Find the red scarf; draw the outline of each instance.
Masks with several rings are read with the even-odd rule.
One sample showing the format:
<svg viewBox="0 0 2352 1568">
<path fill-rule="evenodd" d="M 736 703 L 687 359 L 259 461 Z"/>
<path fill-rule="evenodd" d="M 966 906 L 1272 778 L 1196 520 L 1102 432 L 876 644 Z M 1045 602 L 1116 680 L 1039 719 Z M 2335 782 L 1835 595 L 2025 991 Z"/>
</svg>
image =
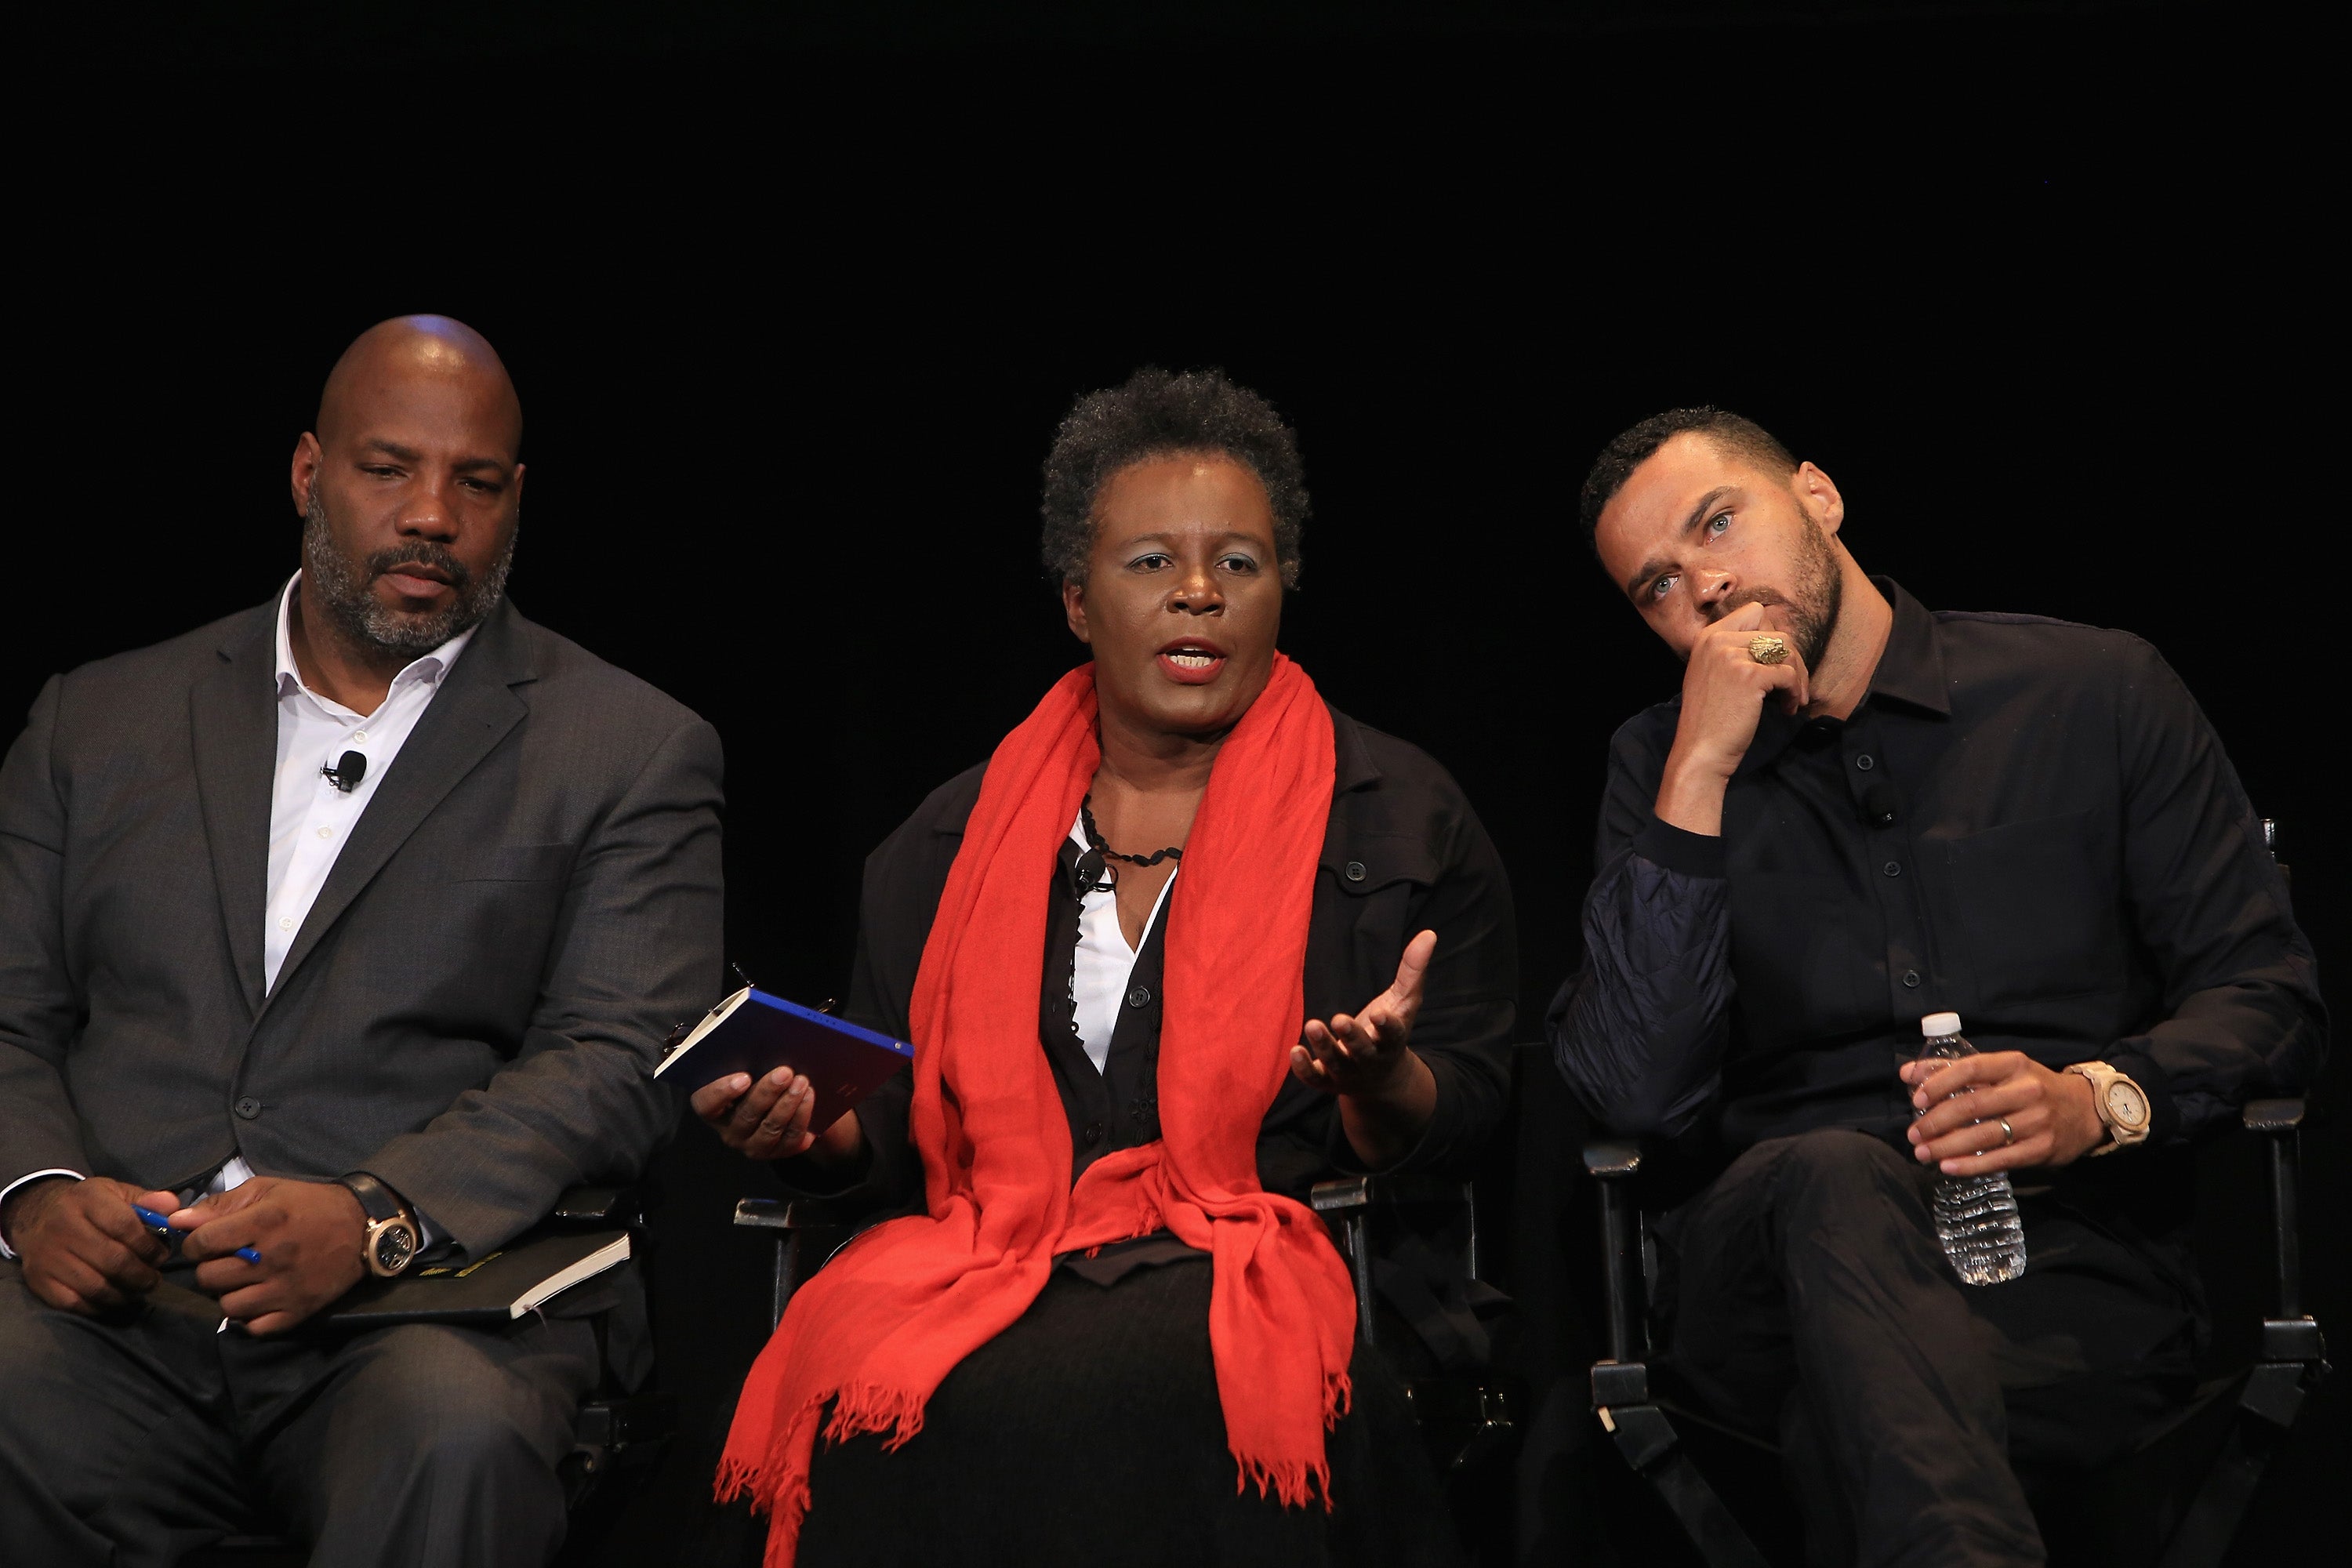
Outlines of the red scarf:
<svg viewBox="0 0 2352 1568">
<path fill-rule="evenodd" d="M 1188 839 L 1166 942 L 1159 1142 L 1107 1154 L 1071 1184 L 1072 1142 L 1036 1026 L 1051 870 L 1098 764 L 1093 666 L 1067 674 L 994 752 L 931 926 L 913 994 L 914 1083 L 909 1136 L 926 1172 L 928 1212 L 870 1228 L 799 1289 L 742 1390 L 717 1482 L 721 1501 L 746 1491 L 772 1516 L 767 1568 L 790 1568 L 806 1508 L 814 1441 L 882 1431 L 893 1448 L 919 1432 L 928 1396 L 962 1359 L 1020 1318 L 1046 1284 L 1055 1256 L 1164 1230 L 1213 1256 L 1209 1334 L 1226 1432 L 1240 1478 L 1291 1506 L 1329 1490 L 1324 1432 L 1348 1406 L 1355 1317 L 1349 1278 L 1319 1221 L 1300 1203 L 1259 1189 L 1255 1144 L 1303 1026 L 1302 979 L 1313 885 L 1331 800 L 1335 750 L 1329 714 L 1304 671 L 1279 654 L 1268 685 L 1221 749 Z"/>
</svg>

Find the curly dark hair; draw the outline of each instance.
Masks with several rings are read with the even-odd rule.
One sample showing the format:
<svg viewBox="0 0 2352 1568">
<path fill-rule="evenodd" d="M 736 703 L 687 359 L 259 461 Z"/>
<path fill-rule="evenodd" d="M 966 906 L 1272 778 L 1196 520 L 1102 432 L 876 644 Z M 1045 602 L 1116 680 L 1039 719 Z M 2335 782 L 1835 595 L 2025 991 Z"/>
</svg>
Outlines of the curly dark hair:
<svg viewBox="0 0 2352 1568">
<path fill-rule="evenodd" d="M 1601 513 L 1634 471 L 1673 437 L 1692 432 L 1703 434 L 1720 447 L 1769 471 L 1792 474 L 1800 466 L 1783 444 L 1756 423 L 1738 414 L 1708 405 L 1671 409 L 1648 417 L 1618 435 L 1602 448 L 1585 479 L 1580 497 L 1580 513 L 1587 542 L 1597 551 L 1596 530 Z"/>
<path fill-rule="evenodd" d="M 1095 503 L 1104 484 L 1119 470 L 1144 459 L 1182 453 L 1220 453 L 1251 469 L 1266 491 L 1273 517 L 1276 559 L 1285 586 L 1296 587 L 1300 567 L 1300 541 L 1310 507 L 1294 433 L 1261 395 L 1235 384 L 1216 368 L 1178 374 L 1145 366 L 1118 386 L 1082 395 L 1061 423 L 1044 466 L 1042 558 L 1055 583 L 1085 583 L 1093 538 Z"/>
</svg>

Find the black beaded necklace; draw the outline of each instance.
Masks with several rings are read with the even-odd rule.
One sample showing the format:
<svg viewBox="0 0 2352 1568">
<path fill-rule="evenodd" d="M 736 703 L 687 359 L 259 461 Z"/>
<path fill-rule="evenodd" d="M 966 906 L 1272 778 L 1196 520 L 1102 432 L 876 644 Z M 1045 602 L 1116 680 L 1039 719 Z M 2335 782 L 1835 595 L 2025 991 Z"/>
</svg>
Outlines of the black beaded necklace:
<svg viewBox="0 0 2352 1568">
<path fill-rule="evenodd" d="M 1168 860 L 1181 861 L 1182 850 L 1177 847 L 1165 847 L 1147 856 L 1123 854 L 1108 847 L 1092 816 L 1090 794 L 1082 801 L 1080 821 L 1089 848 L 1081 855 L 1073 873 L 1074 889 L 1080 898 L 1092 891 L 1110 890 L 1116 884 L 1116 877 L 1107 863 L 1113 860 L 1145 868 Z"/>
</svg>

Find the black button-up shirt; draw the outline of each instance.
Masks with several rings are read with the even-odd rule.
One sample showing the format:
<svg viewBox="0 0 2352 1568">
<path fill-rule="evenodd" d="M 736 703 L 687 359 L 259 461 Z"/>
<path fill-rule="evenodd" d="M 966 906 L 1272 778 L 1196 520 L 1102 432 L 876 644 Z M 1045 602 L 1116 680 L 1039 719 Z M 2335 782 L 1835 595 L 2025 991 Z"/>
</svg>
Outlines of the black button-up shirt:
<svg viewBox="0 0 2352 1568">
<path fill-rule="evenodd" d="M 1657 821 L 1652 809 L 1680 715 L 1678 699 L 1643 712 L 1616 733 L 1584 926 L 1588 963 L 1554 1002 L 1547 1025 L 1560 1068 L 1600 1120 L 1627 1133 L 1712 1131 L 1728 1148 L 1819 1127 L 1851 1127 L 1897 1139 L 1912 1110 L 1895 1068 L 1918 1049 L 1921 1016 L 1950 1009 L 1979 1051 L 2018 1049 L 2053 1068 L 2100 1058 L 2132 1076 L 2151 1096 L 2155 1143 L 2182 1141 L 2252 1097 L 2298 1090 L 2316 1073 L 2326 1030 L 2310 950 L 2221 743 L 2178 678 L 2149 646 L 2132 635 L 2023 616 L 1927 612 L 1889 580 L 1878 579 L 1895 617 L 1866 698 L 1846 722 L 1767 714 L 1726 795 L 1721 837 L 1695 836 Z"/>
</svg>

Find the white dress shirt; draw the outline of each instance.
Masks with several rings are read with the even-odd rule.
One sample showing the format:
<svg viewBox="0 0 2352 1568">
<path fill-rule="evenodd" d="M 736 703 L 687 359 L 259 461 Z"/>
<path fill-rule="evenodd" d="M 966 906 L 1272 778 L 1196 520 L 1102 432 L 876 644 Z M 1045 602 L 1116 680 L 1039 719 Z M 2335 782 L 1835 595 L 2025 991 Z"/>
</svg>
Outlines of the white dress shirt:
<svg viewBox="0 0 2352 1568">
<path fill-rule="evenodd" d="M 1118 919 L 1115 889 L 1104 889 L 1084 894 L 1072 978 L 1072 994 L 1076 1029 L 1084 1050 L 1099 1072 L 1105 1070 L 1115 1030 L 1139 952 L 1128 944 Z M 1177 875 L 1171 874 L 1161 889 L 1143 929 L 1146 938 L 1160 916 Z M 1082 853 L 1089 847 L 1081 819 L 1074 822 L 1070 836 Z"/>
<path fill-rule="evenodd" d="M 270 818 L 264 987 L 273 990 L 281 965 L 352 829 L 474 632 L 469 628 L 404 667 L 393 679 L 386 696 L 373 712 L 363 716 L 309 689 L 300 679 L 290 647 L 289 616 L 299 572 L 281 595 L 276 637 L 278 717 L 275 781 Z M 352 751 L 366 758 L 366 770 L 356 787 L 343 792 L 321 770 Z"/>
<path fill-rule="evenodd" d="M 266 990 L 274 988 L 282 963 L 348 837 L 392 763 L 474 633 L 470 627 L 402 668 L 374 712 L 363 716 L 310 689 L 302 681 L 290 647 L 289 607 L 301 577 L 299 571 L 281 592 L 276 626 L 277 742 L 270 819 L 264 952 Z M 360 784 L 345 793 L 321 772 L 348 752 L 357 752 L 368 760 Z M 241 1156 L 232 1156 L 200 1191 L 208 1194 L 229 1191 L 254 1174 Z M 26 1182 L 55 1174 L 82 1179 L 87 1173 L 55 1168 L 26 1173 L 0 1190 L 0 1200 Z M 16 1255 L 0 1236 L 0 1258 Z"/>
</svg>

